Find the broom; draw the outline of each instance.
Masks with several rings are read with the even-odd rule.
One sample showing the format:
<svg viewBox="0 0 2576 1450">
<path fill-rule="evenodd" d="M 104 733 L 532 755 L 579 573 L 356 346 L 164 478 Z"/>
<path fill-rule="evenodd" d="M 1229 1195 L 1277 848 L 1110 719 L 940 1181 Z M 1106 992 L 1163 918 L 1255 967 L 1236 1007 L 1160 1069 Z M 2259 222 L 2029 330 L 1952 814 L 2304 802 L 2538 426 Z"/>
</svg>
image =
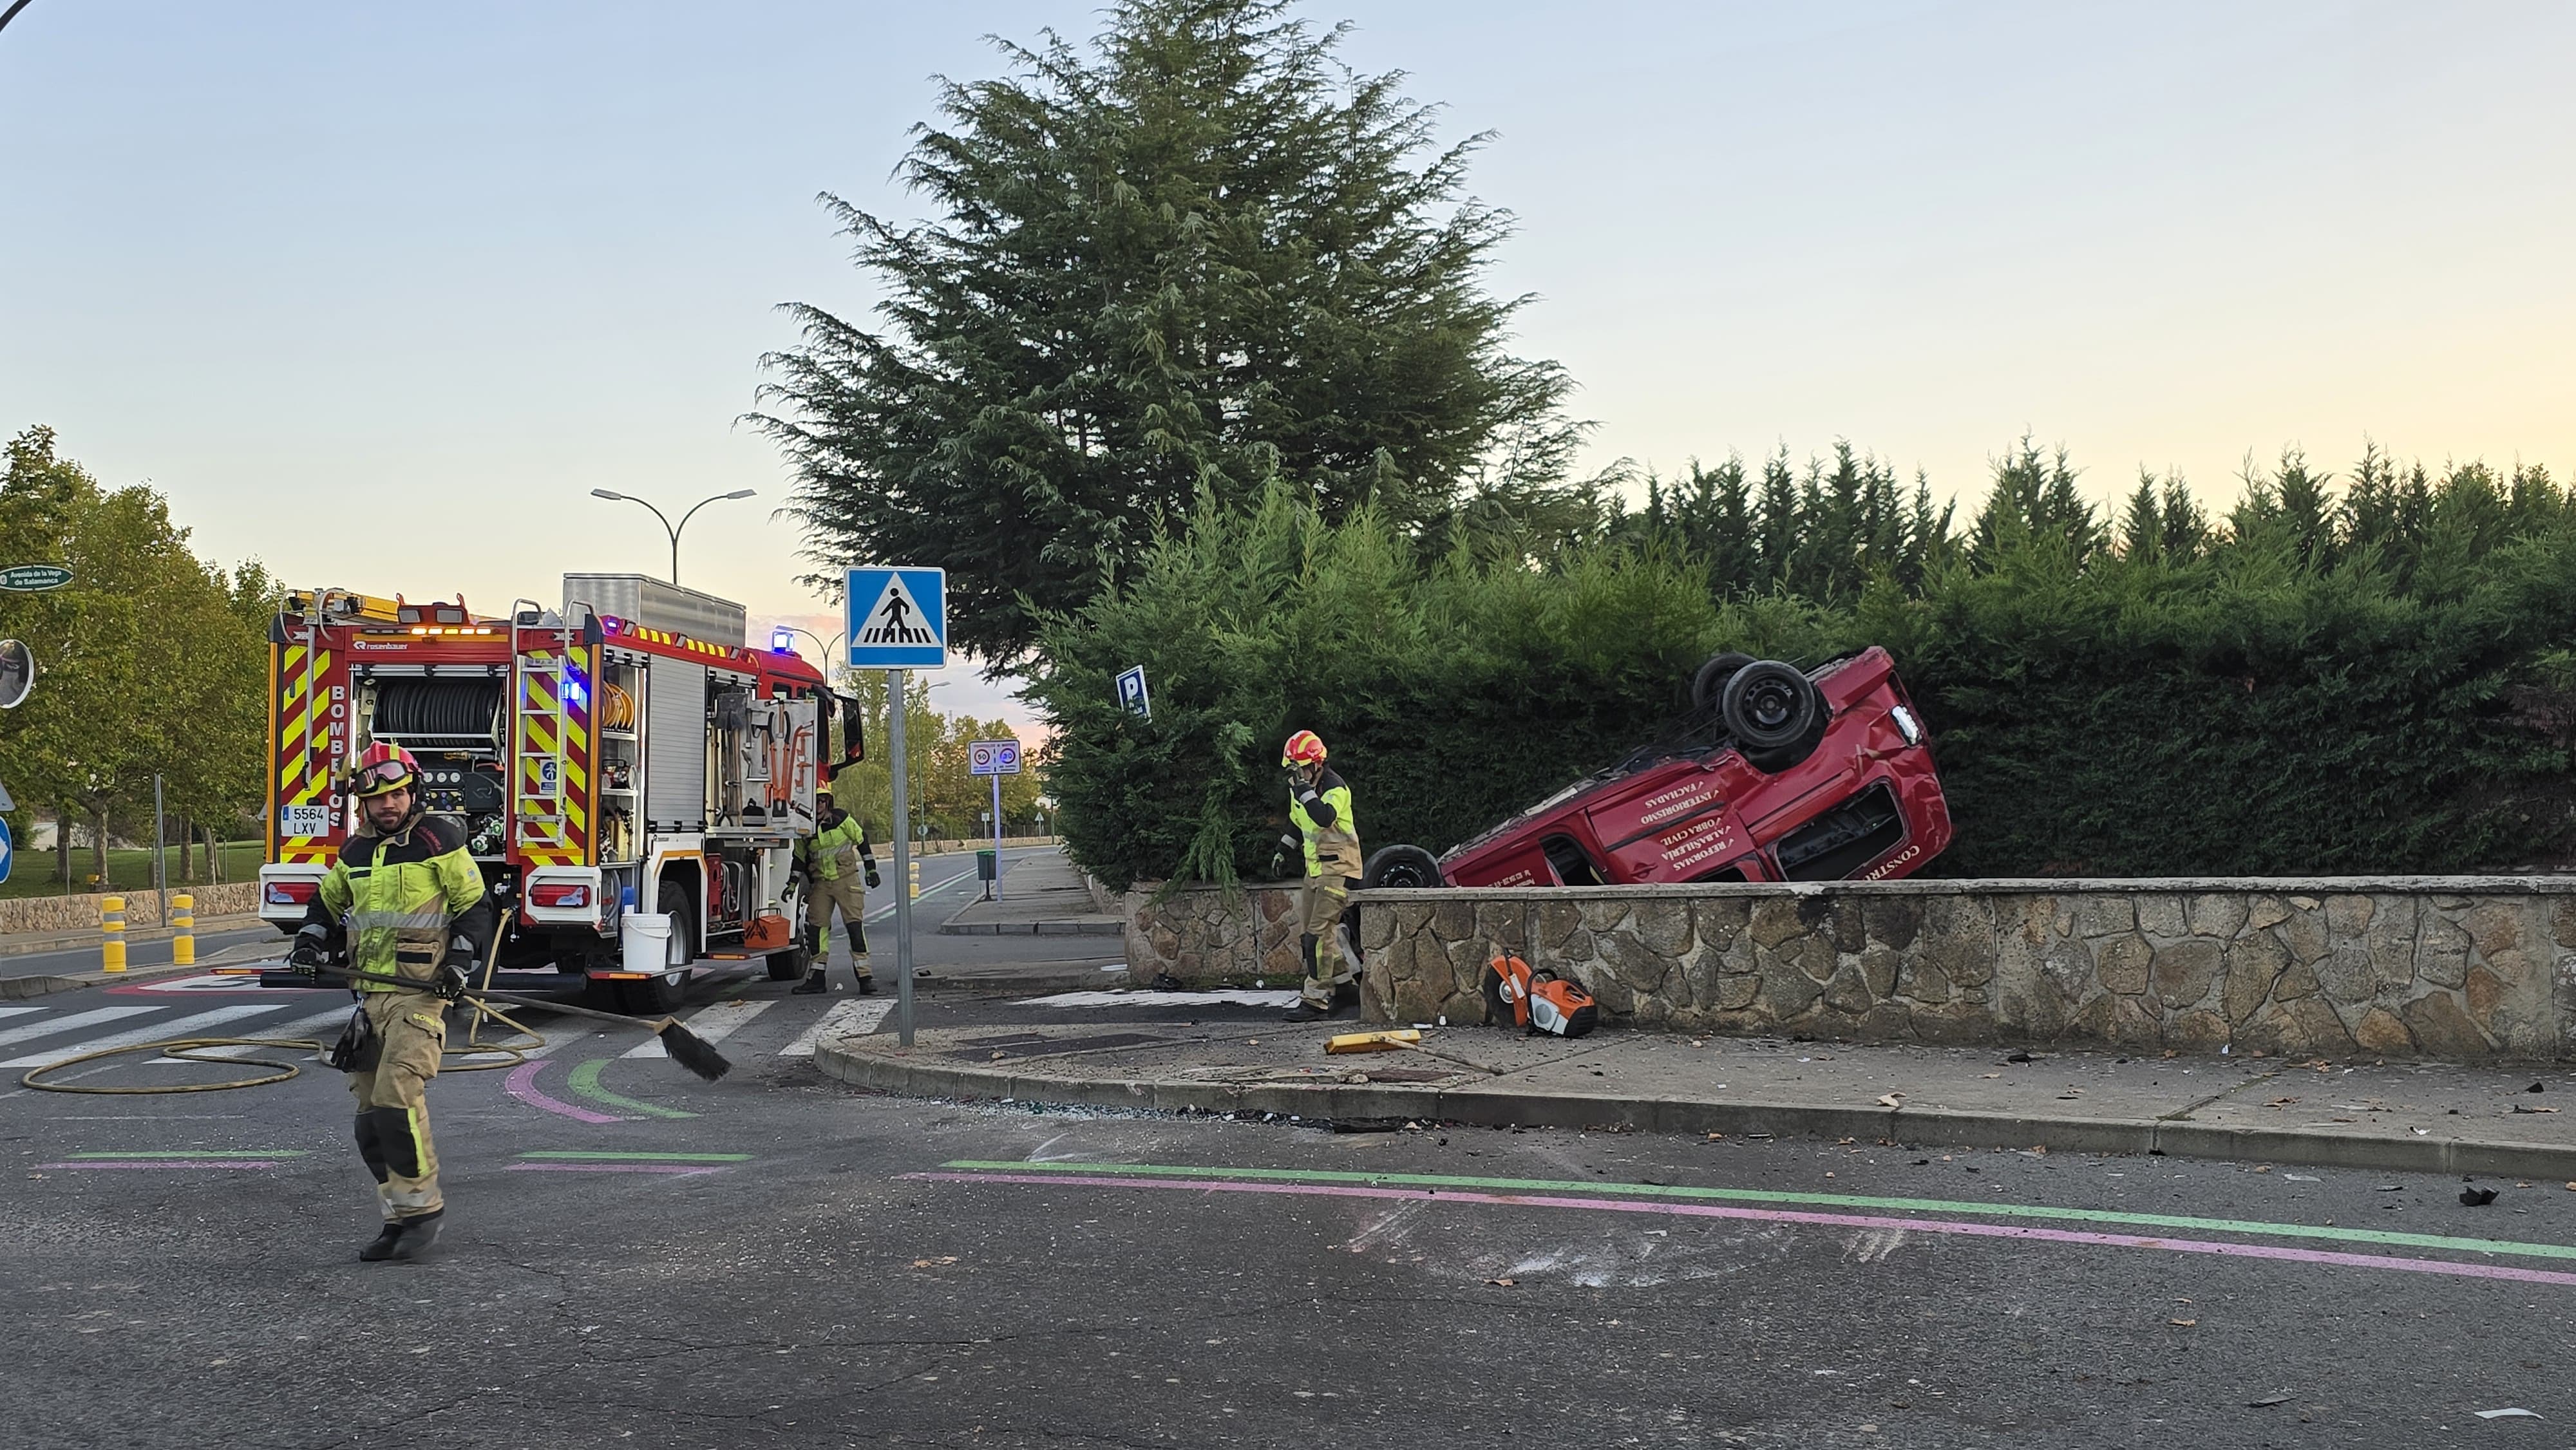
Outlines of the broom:
<svg viewBox="0 0 2576 1450">
<path fill-rule="evenodd" d="M 648 1019 L 568 1004 L 540 996 L 482 989 L 467 989 L 457 994 L 460 999 L 479 1002 L 497 1001 L 552 1010 L 622 1026 L 643 1028 L 656 1033 L 671 1058 L 706 1082 L 719 1081 L 732 1066 L 712 1044 L 697 1036 L 675 1017 Z M 416 980 L 380 974 L 356 972 L 327 966 L 316 968 L 315 973 L 353 982 L 377 982 L 412 990 L 429 991 L 428 984 Z"/>
</svg>

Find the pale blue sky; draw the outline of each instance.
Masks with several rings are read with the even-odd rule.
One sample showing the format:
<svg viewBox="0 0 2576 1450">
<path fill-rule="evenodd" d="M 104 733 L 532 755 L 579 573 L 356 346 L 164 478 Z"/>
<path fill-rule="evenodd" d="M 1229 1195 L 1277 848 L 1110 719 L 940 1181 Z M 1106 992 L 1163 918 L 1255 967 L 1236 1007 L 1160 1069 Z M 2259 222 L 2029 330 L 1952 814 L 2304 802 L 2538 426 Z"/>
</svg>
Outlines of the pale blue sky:
<svg viewBox="0 0 2576 1450">
<path fill-rule="evenodd" d="M 2179 469 L 2219 503 L 2242 456 L 2299 444 L 2339 471 L 2371 436 L 2402 457 L 2524 459 L 2576 471 L 2575 252 L 2576 6 L 2535 5 L 1734 5 L 1347 0 L 1301 13 L 1354 21 L 1353 64 L 1411 71 L 1414 95 L 1446 104 L 1449 136 L 1495 130 L 1472 189 L 1521 218 L 1494 282 L 1543 298 L 1524 315 L 1523 350 L 1566 362 L 1600 431 L 1590 462 L 1820 452 L 1841 436 L 1974 499 L 1989 459 L 2027 429 L 2070 447 L 2097 499 L 2128 491 L 2140 466 Z M 667 548 L 644 511 L 587 497 L 599 485 L 678 503 L 748 485 L 760 499 L 710 506 L 688 530 L 683 577 L 774 616 L 805 609 L 775 450 L 732 420 L 751 405 L 759 353 L 793 340 L 771 304 L 802 299 L 856 317 L 873 296 L 811 198 L 820 190 L 910 216 L 888 175 L 933 98 L 932 74 L 991 75 L 983 34 L 1091 33 L 1096 12 L 1076 3 L 352 4 L 36 0 L 0 37 L 0 431 L 43 421 L 109 482 L 152 481 L 219 560 L 258 555 L 288 578 L 503 604 L 571 569 L 661 569 Z M 946 708 L 1021 713 L 951 669 Z M 408 557 L 359 558 L 363 538 L 418 543 Z M 457 529 L 467 519 L 500 525 L 490 545 Z"/>
</svg>

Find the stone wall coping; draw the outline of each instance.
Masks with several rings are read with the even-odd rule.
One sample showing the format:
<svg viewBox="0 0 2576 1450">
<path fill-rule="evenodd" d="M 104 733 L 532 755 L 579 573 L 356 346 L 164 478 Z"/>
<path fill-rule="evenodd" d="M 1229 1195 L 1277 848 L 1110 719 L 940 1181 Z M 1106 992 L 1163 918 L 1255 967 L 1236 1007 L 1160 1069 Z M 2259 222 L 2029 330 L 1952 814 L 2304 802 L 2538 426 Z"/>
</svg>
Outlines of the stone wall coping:
<svg viewBox="0 0 2576 1450">
<path fill-rule="evenodd" d="M 2576 896 L 2576 875 L 2523 876 L 2369 876 L 2273 878 L 2189 877 L 2155 878 L 1999 878 L 1913 879 L 1881 882 L 1697 883 L 1571 886 L 1379 888 L 1354 891 L 1352 901 L 1391 904 L 1408 900 L 1485 901 L 1606 900 L 1800 897 L 1822 895 L 1925 897 L 1971 895 L 2169 894 L 2330 895 L 2374 894 Z"/>
</svg>

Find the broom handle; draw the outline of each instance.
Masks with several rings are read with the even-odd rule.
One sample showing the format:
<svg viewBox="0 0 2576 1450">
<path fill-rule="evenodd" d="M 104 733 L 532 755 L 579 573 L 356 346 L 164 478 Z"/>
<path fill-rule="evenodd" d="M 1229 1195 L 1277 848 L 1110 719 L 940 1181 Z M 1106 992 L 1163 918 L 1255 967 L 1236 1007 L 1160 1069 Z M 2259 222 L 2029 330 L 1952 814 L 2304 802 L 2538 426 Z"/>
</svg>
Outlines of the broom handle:
<svg viewBox="0 0 2576 1450">
<path fill-rule="evenodd" d="M 457 994 L 461 1000 L 491 1000 L 541 1008 L 631 1027 L 644 1028 L 658 1033 L 663 1027 L 678 1023 L 675 1017 L 643 1018 L 574 1005 L 539 996 L 501 991 L 468 989 Z M 351 971 L 324 966 L 316 969 L 317 975 L 326 975 L 354 982 L 373 982 L 420 991 L 430 991 L 428 984 L 401 977 Z"/>
</svg>

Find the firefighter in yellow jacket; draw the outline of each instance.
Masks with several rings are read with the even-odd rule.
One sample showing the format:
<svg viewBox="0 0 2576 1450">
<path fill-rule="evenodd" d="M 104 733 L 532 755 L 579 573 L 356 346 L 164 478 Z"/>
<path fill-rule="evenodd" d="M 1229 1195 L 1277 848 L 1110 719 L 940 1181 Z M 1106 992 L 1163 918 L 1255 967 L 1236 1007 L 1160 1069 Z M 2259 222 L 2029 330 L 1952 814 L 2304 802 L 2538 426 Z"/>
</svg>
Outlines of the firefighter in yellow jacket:
<svg viewBox="0 0 2576 1450">
<path fill-rule="evenodd" d="M 1282 763 L 1289 773 L 1291 835 L 1282 835 L 1282 849 L 1274 859 L 1274 875 L 1290 851 L 1302 850 L 1304 868 L 1297 901 L 1301 925 L 1300 952 L 1304 973 L 1299 1004 L 1284 1015 L 1289 1022 L 1316 1021 L 1357 1003 L 1356 970 L 1344 952 L 1337 931 L 1350 892 L 1357 886 L 1364 867 L 1349 787 L 1339 775 L 1327 767 L 1325 743 L 1312 731 L 1300 730 L 1286 742 Z"/>
<path fill-rule="evenodd" d="M 402 985 L 366 981 L 355 984 L 376 1043 L 351 1070 L 359 1153 L 378 1185 L 383 1228 L 358 1254 L 363 1261 L 410 1259 L 436 1243 L 444 1211 L 425 1095 L 426 1083 L 436 1075 L 444 1045 L 446 1000 L 467 985 L 491 941 L 495 921 L 483 880 L 455 822 L 422 814 L 419 765 L 407 750 L 379 742 L 362 752 L 349 785 L 364 818 L 319 886 L 288 959 L 307 971 L 338 958 L 354 973 L 402 978 Z"/>
<path fill-rule="evenodd" d="M 836 909 L 851 938 L 850 955 L 859 994 L 875 991 L 864 925 L 866 907 L 861 875 L 869 889 L 881 885 L 878 867 L 859 817 L 838 809 L 830 787 L 817 790 L 817 832 L 797 849 L 797 868 L 809 882 L 806 913 L 806 932 L 811 961 L 810 973 L 792 992 L 799 995 L 827 991 L 826 973 L 831 945 L 831 915 Z"/>
</svg>

